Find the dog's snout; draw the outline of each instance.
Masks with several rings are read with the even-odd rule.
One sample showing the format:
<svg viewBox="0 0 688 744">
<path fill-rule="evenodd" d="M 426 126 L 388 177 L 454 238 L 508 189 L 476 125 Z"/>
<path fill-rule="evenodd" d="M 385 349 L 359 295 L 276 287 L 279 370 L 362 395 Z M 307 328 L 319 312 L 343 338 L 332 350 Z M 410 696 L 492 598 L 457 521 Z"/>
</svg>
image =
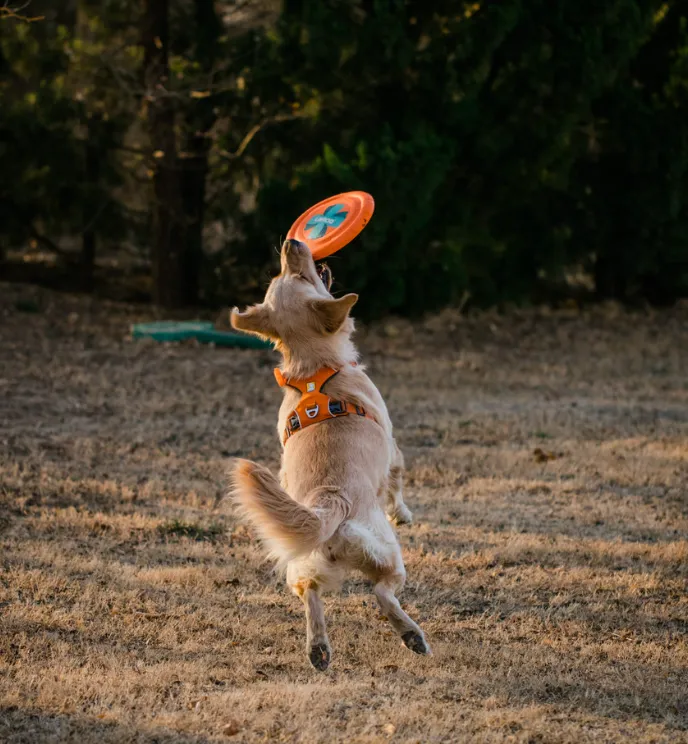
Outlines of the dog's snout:
<svg viewBox="0 0 688 744">
<path fill-rule="evenodd" d="M 309 251 L 308 247 L 303 243 L 295 239 L 288 239 L 284 241 L 283 250 L 286 256 L 297 255 L 303 255 Z"/>
<path fill-rule="evenodd" d="M 288 239 L 283 242 L 281 257 L 281 267 L 283 272 L 300 273 L 308 272 L 308 263 L 312 261 L 310 250 L 306 244 L 294 239 Z"/>
</svg>

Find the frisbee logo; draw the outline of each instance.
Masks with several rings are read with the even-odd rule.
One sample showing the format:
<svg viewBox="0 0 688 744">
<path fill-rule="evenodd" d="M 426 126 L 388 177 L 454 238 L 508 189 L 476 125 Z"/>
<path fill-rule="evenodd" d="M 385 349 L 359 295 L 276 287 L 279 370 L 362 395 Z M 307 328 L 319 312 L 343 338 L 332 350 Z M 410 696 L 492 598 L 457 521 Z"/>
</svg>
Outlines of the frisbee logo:
<svg viewBox="0 0 688 744">
<path fill-rule="evenodd" d="M 348 214 L 344 209 L 344 205 L 340 204 L 337 204 L 326 207 L 324 213 L 313 216 L 307 223 L 303 232 L 313 231 L 308 236 L 309 239 L 314 240 L 321 238 L 325 235 L 330 227 L 335 228 L 339 227 L 346 218 Z"/>
</svg>

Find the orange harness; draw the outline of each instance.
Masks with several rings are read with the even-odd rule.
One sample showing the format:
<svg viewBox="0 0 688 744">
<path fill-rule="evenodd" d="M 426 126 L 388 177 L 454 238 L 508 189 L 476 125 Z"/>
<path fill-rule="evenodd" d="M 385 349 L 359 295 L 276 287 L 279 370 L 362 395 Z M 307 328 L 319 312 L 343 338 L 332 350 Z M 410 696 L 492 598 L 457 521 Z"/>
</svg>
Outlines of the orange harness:
<svg viewBox="0 0 688 744">
<path fill-rule="evenodd" d="M 280 387 L 289 386 L 301 393 L 301 399 L 296 407 L 287 418 L 287 423 L 282 438 L 283 444 L 293 435 L 310 425 L 352 414 L 374 420 L 362 407 L 340 400 L 334 400 L 322 392 L 322 387 L 340 371 L 326 367 L 318 370 L 310 379 L 296 379 L 286 378 L 278 368 L 274 370 L 275 377 Z"/>
</svg>

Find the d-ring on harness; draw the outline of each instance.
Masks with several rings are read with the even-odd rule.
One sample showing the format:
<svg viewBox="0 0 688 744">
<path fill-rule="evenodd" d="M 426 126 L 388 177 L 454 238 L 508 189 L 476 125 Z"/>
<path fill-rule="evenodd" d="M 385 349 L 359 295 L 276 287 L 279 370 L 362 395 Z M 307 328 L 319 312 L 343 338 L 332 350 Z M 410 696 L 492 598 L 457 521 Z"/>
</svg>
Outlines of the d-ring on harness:
<svg viewBox="0 0 688 744">
<path fill-rule="evenodd" d="M 362 407 L 340 400 L 334 400 L 321 391 L 322 387 L 340 371 L 325 367 L 320 369 L 311 377 L 304 379 L 286 378 L 278 368 L 274 370 L 275 377 L 280 387 L 288 386 L 300 392 L 302 397 L 298 405 L 287 417 L 287 423 L 282 438 L 283 444 L 293 435 L 310 425 L 352 414 L 374 420 Z"/>
</svg>

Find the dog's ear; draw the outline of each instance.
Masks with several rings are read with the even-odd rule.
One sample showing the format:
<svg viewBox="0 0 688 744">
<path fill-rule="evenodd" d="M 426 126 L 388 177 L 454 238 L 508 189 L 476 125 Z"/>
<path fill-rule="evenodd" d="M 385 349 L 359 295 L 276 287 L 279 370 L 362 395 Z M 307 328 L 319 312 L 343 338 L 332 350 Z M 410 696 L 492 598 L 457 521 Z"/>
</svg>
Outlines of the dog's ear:
<svg viewBox="0 0 688 744">
<path fill-rule="evenodd" d="M 358 299 L 358 295 L 351 293 L 337 299 L 320 299 L 312 301 L 312 306 L 322 330 L 326 333 L 334 333 L 339 330 L 348 316 L 350 310 Z"/>
<path fill-rule="evenodd" d="M 230 317 L 230 321 L 233 328 L 241 331 L 273 339 L 277 339 L 277 334 L 271 319 L 269 309 L 263 304 L 259 304 L 247 308 L 244 312 L 240 312 L 236 306 L 231 312 Z"/>
</svg>

